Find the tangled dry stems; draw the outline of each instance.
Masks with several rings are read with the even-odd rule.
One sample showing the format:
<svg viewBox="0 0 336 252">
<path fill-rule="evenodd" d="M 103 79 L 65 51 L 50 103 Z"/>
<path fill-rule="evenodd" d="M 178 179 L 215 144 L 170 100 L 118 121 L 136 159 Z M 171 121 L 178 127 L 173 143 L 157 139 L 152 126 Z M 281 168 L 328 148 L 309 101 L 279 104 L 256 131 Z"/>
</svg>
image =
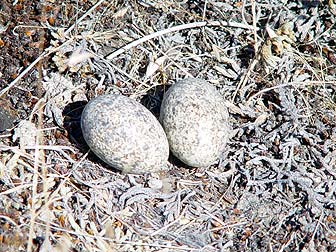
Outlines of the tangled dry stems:
<svg viewBox="0 0 336 252">
<path fill-rule="evenodd" d="M 59 67 L 59 73 L 52 73 L 68 79 L 77 89 L 69 96 L 63 94 L 68 89 L 59 82 L 60 92 L 52 97 L 44 96 L 31 114 L 30 121 L 34 121 L 35 142 L 27 146 L 12 141 L 12 134 L 2 134 L 1 139 L 1 190 L 0 195 L 1 251 L 158 251 L 335 251 L 336 130 L 335 63 L 329 53 L 335 55 L 335 8 L 321 3 L 278 1 L 257 2 L 201 1 L 191 4 L 184 1 L 126 1 L 122 6 L 116 1 L 98 1 L 67 30 L 53 29 L 54 42 L 19 77 L 0 92 L 1 97 L 17 85 L 27 72 L 48 55 L 58 54 L 47 64 Z M 110 169 L 89 154 L 75 141 L 69 142 L 74 136 L 56 136 L 61 130 L 45 114 L 44 107 L 58 95 L 65 100 L 50 107 L 55 122 L 64 122 L 63 115 L 57 112 L 67 104 L 81 100 L 84 96 L 89 99 L 101 93 L 117 92 L 146 101 L 146 105 L 155 112 L 160 103 L 160 96 L 166 86 L 176 79 L 189 76 L 204 78 L 215 84 L 227 100 L 233 131 L 229 145 L 218 165 L 202 169 L 189 169 L 172 159 L 171 172 L 141 176 L 121 174 Z M 296 40 L 288 44 L 269 35 L 286 22 L 292 22 Z M 51 69 L 46 69 L 45 75 L 51 77 Z"/>
</svg>

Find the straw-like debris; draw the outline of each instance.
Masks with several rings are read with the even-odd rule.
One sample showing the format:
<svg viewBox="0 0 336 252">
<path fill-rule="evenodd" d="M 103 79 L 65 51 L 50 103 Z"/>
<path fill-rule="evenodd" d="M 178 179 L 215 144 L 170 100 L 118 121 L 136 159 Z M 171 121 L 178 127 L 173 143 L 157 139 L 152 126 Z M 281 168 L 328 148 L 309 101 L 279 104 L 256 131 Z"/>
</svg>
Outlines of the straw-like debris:
<svg viewBox="0 0 336 252">
<path fill-rule="evenodd" d="M 0 251 L 269 251 L 336 251 L 336 9 L 334 1 L 171 1 L 143 0 L 116 1 L 91 1 L 72 1 L 31 3 L 27 1 L 1 1 L 0 9 L 0 98 L 6 101 L 11 109 L 15 108 L 15 118 L 0 135 Z M 123 174 L 107 166 L 89 151 L 82 138 L 79 125 L 81 112 L 87 100 L 102 94 L 117 93 L 131 97 L 141 102 L 157 116 L 164 92 L 175 80 L 193 76 L 207 80 L 217 88 L 226 100 L 233 130 L 226 150 L 217 164 L 204 168 L 187 167 L 171 156 L 169 171 L 158 174 L 133 175 Z"/>
</svg>

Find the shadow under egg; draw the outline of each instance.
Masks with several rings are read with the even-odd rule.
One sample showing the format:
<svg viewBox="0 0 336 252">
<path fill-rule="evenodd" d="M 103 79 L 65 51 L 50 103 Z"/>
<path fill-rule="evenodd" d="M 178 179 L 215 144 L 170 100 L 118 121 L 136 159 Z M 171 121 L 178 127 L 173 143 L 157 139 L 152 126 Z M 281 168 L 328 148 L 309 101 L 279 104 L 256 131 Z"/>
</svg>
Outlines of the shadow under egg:
<svg viewBox="0 0 336 252">
<path fill-rule="evenodd" d="M 68 104 L 64 109 L 62 113 L 64 119 L 63 126 L 68 134 L 69 141 L 80 150 L 83 154 L 87 153 L 90 149 L 85 140 L 82 133 L 81 124 L 81 116 L 83 111 L 85 107 L 88 102 L 86 101 L 79 101 L 72 103 Z M 103 161 L 95 155 L 93 151 L 90 151 L 87 157 L 89 160 L 106 168 L 112 170 L 116 172 L 122 172 L 110 166 Z"/>
</svg>

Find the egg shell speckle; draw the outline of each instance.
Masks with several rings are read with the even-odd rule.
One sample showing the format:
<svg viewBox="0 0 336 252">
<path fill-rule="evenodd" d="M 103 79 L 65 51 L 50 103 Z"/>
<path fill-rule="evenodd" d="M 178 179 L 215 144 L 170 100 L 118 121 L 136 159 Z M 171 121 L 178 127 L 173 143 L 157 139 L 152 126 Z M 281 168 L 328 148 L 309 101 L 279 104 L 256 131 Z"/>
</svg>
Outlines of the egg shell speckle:
<svg viewBox="0 0 336 252">
<path fill-rule="evenodd" d="M 171 151 L 174 155 L 187 165 L 195 167 L 205 167 L 214 163 L 220 156 L 224 150 L 229 135 L 228 114 L 224 99 L 214 86 L 204 80 L 192 78 L 188 78 L 177 82 L 171 86 L 169 90 L 165 93 L 161 107 L 160 116 L 160 121 L 166 133 Z"/>
<path fill-rule="evenodd" d="M 98 157 L 111 166 L 126 173 L 139 173 L 154 172 L 166 169 L 169 152 L 169 148 L 167 139 L 163 128 L 153 114 L 142 105 L 136 101 L 122 95 L 111 94 L 109 95 L 103 95 L 93 99 L 87 104 L 83 111 L 81 118 L 81 126 L 84 138 L 90 148 Z"/>
</svg>

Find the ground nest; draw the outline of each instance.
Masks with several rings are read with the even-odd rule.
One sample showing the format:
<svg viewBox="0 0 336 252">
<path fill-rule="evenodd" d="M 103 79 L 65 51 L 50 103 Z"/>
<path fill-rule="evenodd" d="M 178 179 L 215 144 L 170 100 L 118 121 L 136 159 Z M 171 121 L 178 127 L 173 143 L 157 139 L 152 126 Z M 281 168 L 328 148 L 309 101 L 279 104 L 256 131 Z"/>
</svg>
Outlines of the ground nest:
<svg viewBox="0 0 336 252">
<path fill-rule="evenodd" d="M 0 7 L 0 251 L 250 251 L 336 251 L 336 4 L 332 1 L 197 1 L 119 0 L 55 1 L 15 1 L 3 0 Z M 189 77 L 204 79 L 216 87 L 226 101 L 232 133 L 220 160 L 214 165 L 204 168 L 187 167 L 171 155 L 168 171 L 141 175 L 124 174 L 108 166 L 90 152 L 80 131 L 81 112 L 88 101 L 102 94 L 122 94 L 143 103 L 158 119 L 163 95 L 173 82 Z"/>
</svg>

